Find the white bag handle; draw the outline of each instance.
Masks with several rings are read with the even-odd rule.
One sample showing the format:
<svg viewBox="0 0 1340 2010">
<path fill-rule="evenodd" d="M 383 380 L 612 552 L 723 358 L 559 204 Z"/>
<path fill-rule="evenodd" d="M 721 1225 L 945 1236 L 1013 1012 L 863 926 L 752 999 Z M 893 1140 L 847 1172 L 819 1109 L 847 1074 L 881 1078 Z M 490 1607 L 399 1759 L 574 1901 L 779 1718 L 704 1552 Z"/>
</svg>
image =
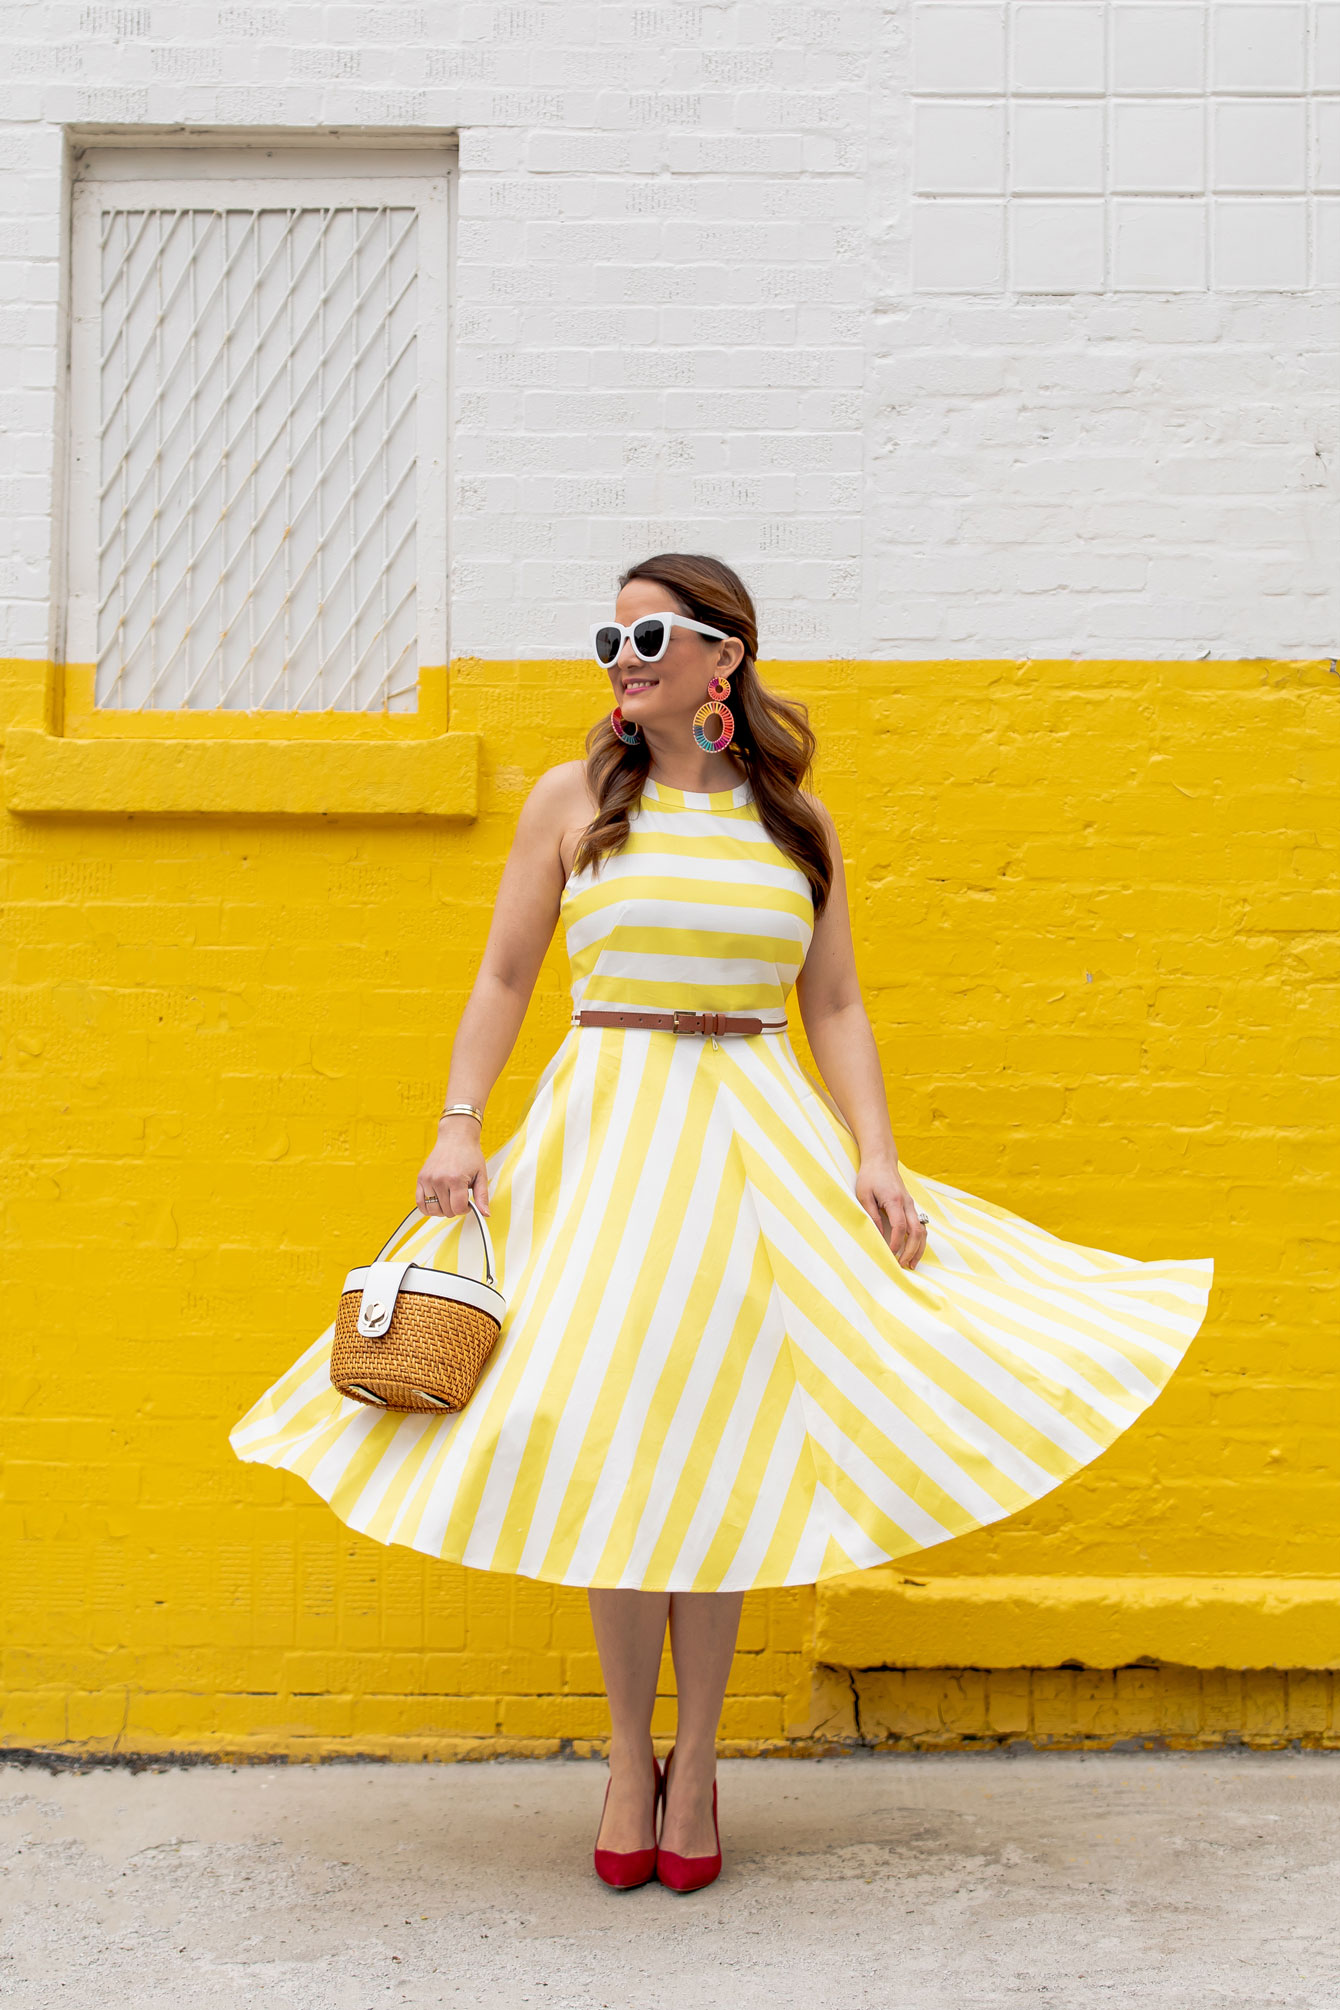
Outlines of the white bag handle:
<svg viewBox="0 0 1340 2010">
<path fill-rule="evenodd" d="M 484 1274 L 483 1281 L 486 1286 L 496 1289 L 495 1277 L 496 1263 L 490 1233 L 485 1218 L 480 1211 L 471 1192 L 467 1190 L 467 1201 L 478 1228 L 481 1240 Z M 415 1220 L 431 1220 L 416 1206 L 388 1239 L 374 1261 L 380 1262 Z M 454 1217 L 448 1217 L 442 1224 L 443 1235 L 438 1238 L 440 1242 Z"/>
</svg>

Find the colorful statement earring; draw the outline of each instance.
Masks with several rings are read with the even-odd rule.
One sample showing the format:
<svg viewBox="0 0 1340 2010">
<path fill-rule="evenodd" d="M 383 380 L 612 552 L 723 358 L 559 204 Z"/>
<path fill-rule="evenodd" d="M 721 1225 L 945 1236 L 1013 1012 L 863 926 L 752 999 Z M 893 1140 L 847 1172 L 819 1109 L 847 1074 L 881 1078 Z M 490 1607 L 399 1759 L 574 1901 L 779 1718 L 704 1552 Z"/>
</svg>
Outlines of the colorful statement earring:
<svg viewBox="0 0 1340 2010">
<path fill-rule="evenodd" d="M 734 718 L 727 703 L 730 693 L 729 678 L 724 676 L 712 680 L 708 687 L 708 699 L 699 709 L 694 718 L 693 731 L 696 742 L 703 751 L 721 752 L 732 742 L 735 726 Z M 719 737 L 709 737 L 705 729 L 706 721 L 714 715 L 719 719 Z"/>
<path fill-rule="evenodd" d="M 611 715 L 611 723 L 616 736 L 626 745 L 637 745 L 641 737 L 639 729 L 635 724 L 629 725 L 624 721 L 620 707 L 616 706 Z"/>
</svg>

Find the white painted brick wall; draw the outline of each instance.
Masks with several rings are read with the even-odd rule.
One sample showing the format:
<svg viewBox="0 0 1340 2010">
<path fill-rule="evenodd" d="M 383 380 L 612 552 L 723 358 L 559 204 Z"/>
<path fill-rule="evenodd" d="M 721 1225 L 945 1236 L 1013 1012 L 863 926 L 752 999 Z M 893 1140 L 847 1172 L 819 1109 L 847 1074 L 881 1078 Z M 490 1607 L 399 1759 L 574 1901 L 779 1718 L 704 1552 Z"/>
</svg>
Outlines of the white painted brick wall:
<svg viewBox="0 0 1340 2010">
<path fill-rule="evenodd" d="M 9 0 L 0 23 L 0 417 L 7 443 L 0 497 L 0 649 L 36 657 L 49 651 L 64 130 L 101 127 L 458 132 L 460 163 L 454 281 L 453 651 L 557 656 L 578 650 L 619 564 L 667 544 L 716 550 L 738 563 L 761 595 L 767 651 L 783 655 L 1305 655 L 1333 649 L 1340 602 L 1336 318 L 1340 297 L 1340 0 L 909 0 L 793 5 L 786 0 L 558 0 L 236 5 Z"/>
</svg>

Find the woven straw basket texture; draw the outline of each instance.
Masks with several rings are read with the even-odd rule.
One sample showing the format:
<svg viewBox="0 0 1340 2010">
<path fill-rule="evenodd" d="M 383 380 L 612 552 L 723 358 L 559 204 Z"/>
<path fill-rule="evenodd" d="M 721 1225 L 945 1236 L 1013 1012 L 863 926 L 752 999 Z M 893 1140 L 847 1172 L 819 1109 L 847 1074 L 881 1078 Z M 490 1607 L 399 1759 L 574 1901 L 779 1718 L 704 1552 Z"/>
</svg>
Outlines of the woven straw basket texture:
<svg viewBox="0 0 1340 2010">
<path fill-rule="evenodd" d="M 428 1412 L 463 1409 L 498 1339 L 500 1324 L 482 1310 L 462 1303 L 401 1288 L 387 1333 L 380 1339 L 364 1338 L 355 1330 L 362 1293 L 356 1289 L 341 1294 L 331 1357 L 331 1382 L 345 1394 L 364 1402 L 380 1397 L 385 1406 L 396 1410 Z"/>
</svg>

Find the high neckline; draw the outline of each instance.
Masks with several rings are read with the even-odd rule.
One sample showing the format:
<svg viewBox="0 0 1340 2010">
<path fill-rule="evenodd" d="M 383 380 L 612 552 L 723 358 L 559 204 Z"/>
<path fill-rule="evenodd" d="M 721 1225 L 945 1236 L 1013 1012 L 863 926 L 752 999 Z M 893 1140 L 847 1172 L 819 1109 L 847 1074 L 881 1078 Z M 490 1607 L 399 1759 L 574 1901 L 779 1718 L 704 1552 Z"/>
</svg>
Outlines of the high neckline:
<svg viewBox="0 0 1340 2010">
<path fill-rule="evenodd" d="M 679 790 L 648 778 L 644 783 L 643 798 L 664 807 L 709 811 L 742 806 L 749 800 L 750 788 L 748 781 L 743 781 L 730 790 L 707 792 L 695 792 Z"/>
</svg>

